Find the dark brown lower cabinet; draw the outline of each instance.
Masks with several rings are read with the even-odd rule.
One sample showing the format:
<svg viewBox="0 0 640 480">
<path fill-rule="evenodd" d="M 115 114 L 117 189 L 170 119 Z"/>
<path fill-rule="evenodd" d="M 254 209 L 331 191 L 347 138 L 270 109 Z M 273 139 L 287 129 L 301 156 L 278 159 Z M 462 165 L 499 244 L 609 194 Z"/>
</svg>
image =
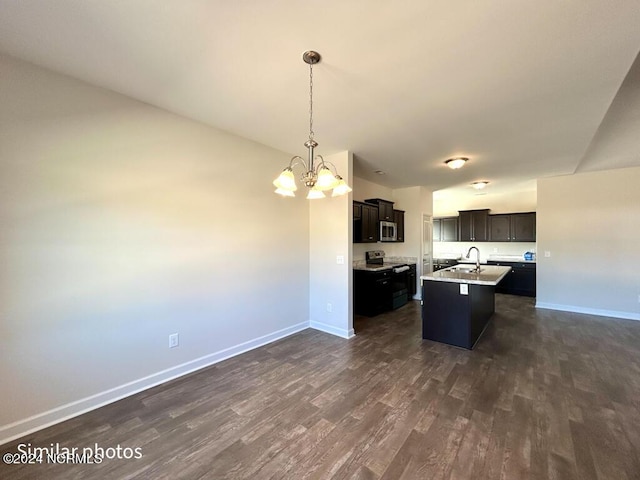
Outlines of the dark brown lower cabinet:
<svg viewBox="0 0 640 480">
<path fill-rule="evenodd" d="M 512 271 L 506 275 L 496 287 L 496 292 L 501 293 L 524 296 L 536 297 L 536 264 L 527 262 L 511 262 L 489 261 L 486 263 L 492 265 L 500 265 L 512 267 Z"/>
<path fill-rule="evenodd" d="M 387 270 L 379 272 L 374 272 L 359 270 L 354 270 L 354 313 L 359 315 L 374 316 L 378 314 L 392 309 L 392 287 L 391 270 Z"/>
</svg>

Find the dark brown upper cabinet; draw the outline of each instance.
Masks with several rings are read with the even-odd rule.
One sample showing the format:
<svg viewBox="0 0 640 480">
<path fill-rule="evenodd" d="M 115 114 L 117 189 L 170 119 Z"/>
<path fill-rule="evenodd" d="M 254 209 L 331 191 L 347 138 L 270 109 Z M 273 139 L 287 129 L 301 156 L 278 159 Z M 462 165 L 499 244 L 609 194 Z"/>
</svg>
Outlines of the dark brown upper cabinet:
<svg viewBox="0 0 640 480">
<path fill-rule="evenodd" d="M 487 241 L 489 236 L 488 233 L 488 215 L 489 209 L 484 209 L 482 210 L 475 210 L 459 211 L 458 225 L 459 235 L 459 241 Z"/>
<path fill-rule="evenodd" d="M 397 226 L 396 233 L 396 242 L 404 242 L 404 218 L 405 212 L 401 210 L 393 210 L 393 222 L 395 222 Z"/>
<path fill-rule="evenodd" d="M 373 243 L 378 241 L 378 206 L 359 202 L 353 202 L 354 215 L 353 222 L 353 243 Z"/>
<path fill-rule="evenodd" d="M 433 242 L 453 242 L 458 241 L 458 217 L 442 217 L 433 219 Z"/>
<path fill-rule="evenodd" d="M 376 198 L 374 199 L 365 199 L 366 203 L 374 204 L 378 206 L 378 221 L 385 221 L 394 222 L 394 215 L 393 202 L 386 200 Z"/>
<path fill-rule="evenodd" d="M 526 213 L 503 214 L 489 215 L 489 240 L 495 242 L 536 242 L 536 212 L 528 212 Z"/>
</svg>

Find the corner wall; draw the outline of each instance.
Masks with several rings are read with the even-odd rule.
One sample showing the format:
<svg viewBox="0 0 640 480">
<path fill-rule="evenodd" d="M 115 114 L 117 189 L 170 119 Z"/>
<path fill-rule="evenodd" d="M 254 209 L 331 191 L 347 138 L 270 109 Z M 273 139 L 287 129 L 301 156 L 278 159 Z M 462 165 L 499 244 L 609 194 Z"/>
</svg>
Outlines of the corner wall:
<svg viewBox="0 0 640 480">
<path fill-rule="evenodd" d="M 304 198 L 284 199 L 274 194 L 271 182 L 289 161 L 289 155 L 79 81 L 0 55 L 0 284 L 0 386 L 0 443 L 297 331 L 309 326 L 309 205 Z M 180 347 L 168 349 L 168 336 L 179 332 Z"/>
<path fill-rule="evenodd" d="M 542 179 L 538 181 L 537 236 L 537 307 L 640 320 L 640 252 L 639 246 L 640 229 L 640 167 L 629 168 Z"/>
<path fill-rule="evenodd" d="M 393 199 L 395 202 L 395 208 L 405 211 L 405 242 L 395 244 L 394 256 L 416 257 L 417 261 L 416 294 L 414 298 L 421 299 L 420 276 L 424 274 L 422 271 L 422 260 L 421 256 L 423 237 L 423 214 L 432 217 L 433 203 L 433 197 L 432 192 L 422 187 L 409 187 L 393 190 Z M 433 247 L 427 246 L 427 250 Z"/>
<path fill-rule="evenodd" d="M 329 191 L 329 196 L 323 199 L 309 200 L 309 228 L 310 236 L 309 259 L 310 276 L 309 291 L 309 309 L 310 327 L 346 338 L 353 337 L 352 256 L 353 220 L 352 193 L 337 197 L 331 197 Z M 351 152 L 343 152 L 325 157 L 325 160 L 334 164 L 338 172 L 348 184 L 352 185 L 352 170 L 353 160 Z M 342 257 L 343 263 L 337 263 L 338 257 Z"/>
</svg>

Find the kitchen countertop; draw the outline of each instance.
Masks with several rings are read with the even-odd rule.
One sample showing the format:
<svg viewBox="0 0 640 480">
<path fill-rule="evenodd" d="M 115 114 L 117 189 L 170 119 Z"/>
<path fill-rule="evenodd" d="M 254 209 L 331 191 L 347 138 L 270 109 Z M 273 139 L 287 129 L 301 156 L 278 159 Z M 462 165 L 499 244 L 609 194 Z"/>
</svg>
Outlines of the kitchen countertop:
<svg viewBox="0 0 640 480">
<path fill-rule="evenodd" d="M 415 263 L 409 262 L 386 262 L 382 265 L 369 265 L 362 263 L 354 264 L 353 269 L 356 270 L 368 271 L 373 272 L 377 272 L 391 269 L 395 267 L 407 265 L 415 265 Z"/>
<path fill-rule="evenodd" d="M 525 260 L 522 255 L 507 255 L 501 256 L 497 255 L 493 256 L 491 254 L 488 258 L 488 261 L 508 262 L 527 263 L 536 263 L 536 260 Z"/>
<path fill-rule="evenodd" d="M 504 276 L 511 271 L 511 267 L 505 266 L 485 265 L 481 265 L 481 269 L 479 273 L 470 272 L 467 266 L 462 267 L 458 266 L 451 267 L 421 276 L 421 280 L 448 282 L 473 284 L 484 285 L 497 285 Z"/>
</svg>

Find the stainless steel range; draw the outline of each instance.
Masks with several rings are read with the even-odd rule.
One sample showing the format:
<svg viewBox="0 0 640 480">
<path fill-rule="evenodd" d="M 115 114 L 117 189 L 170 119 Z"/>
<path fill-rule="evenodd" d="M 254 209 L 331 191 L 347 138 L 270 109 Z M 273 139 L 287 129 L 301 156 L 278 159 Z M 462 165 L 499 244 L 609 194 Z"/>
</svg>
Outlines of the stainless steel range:
<svg viewBox="0 0 640 480">
<path fill-rule="evenodd" d="M 408 302 L 407 275 L 410 269 L 409 265 L 402 263 L 384 262 L 385 252 L 381 250 L 375 250 L 365 252 L 366 263 L 368 267 L 387 267 L 392 271 L 391 278 L 391 308 L 395 309 L 404 305 Z"/>
</svg>

